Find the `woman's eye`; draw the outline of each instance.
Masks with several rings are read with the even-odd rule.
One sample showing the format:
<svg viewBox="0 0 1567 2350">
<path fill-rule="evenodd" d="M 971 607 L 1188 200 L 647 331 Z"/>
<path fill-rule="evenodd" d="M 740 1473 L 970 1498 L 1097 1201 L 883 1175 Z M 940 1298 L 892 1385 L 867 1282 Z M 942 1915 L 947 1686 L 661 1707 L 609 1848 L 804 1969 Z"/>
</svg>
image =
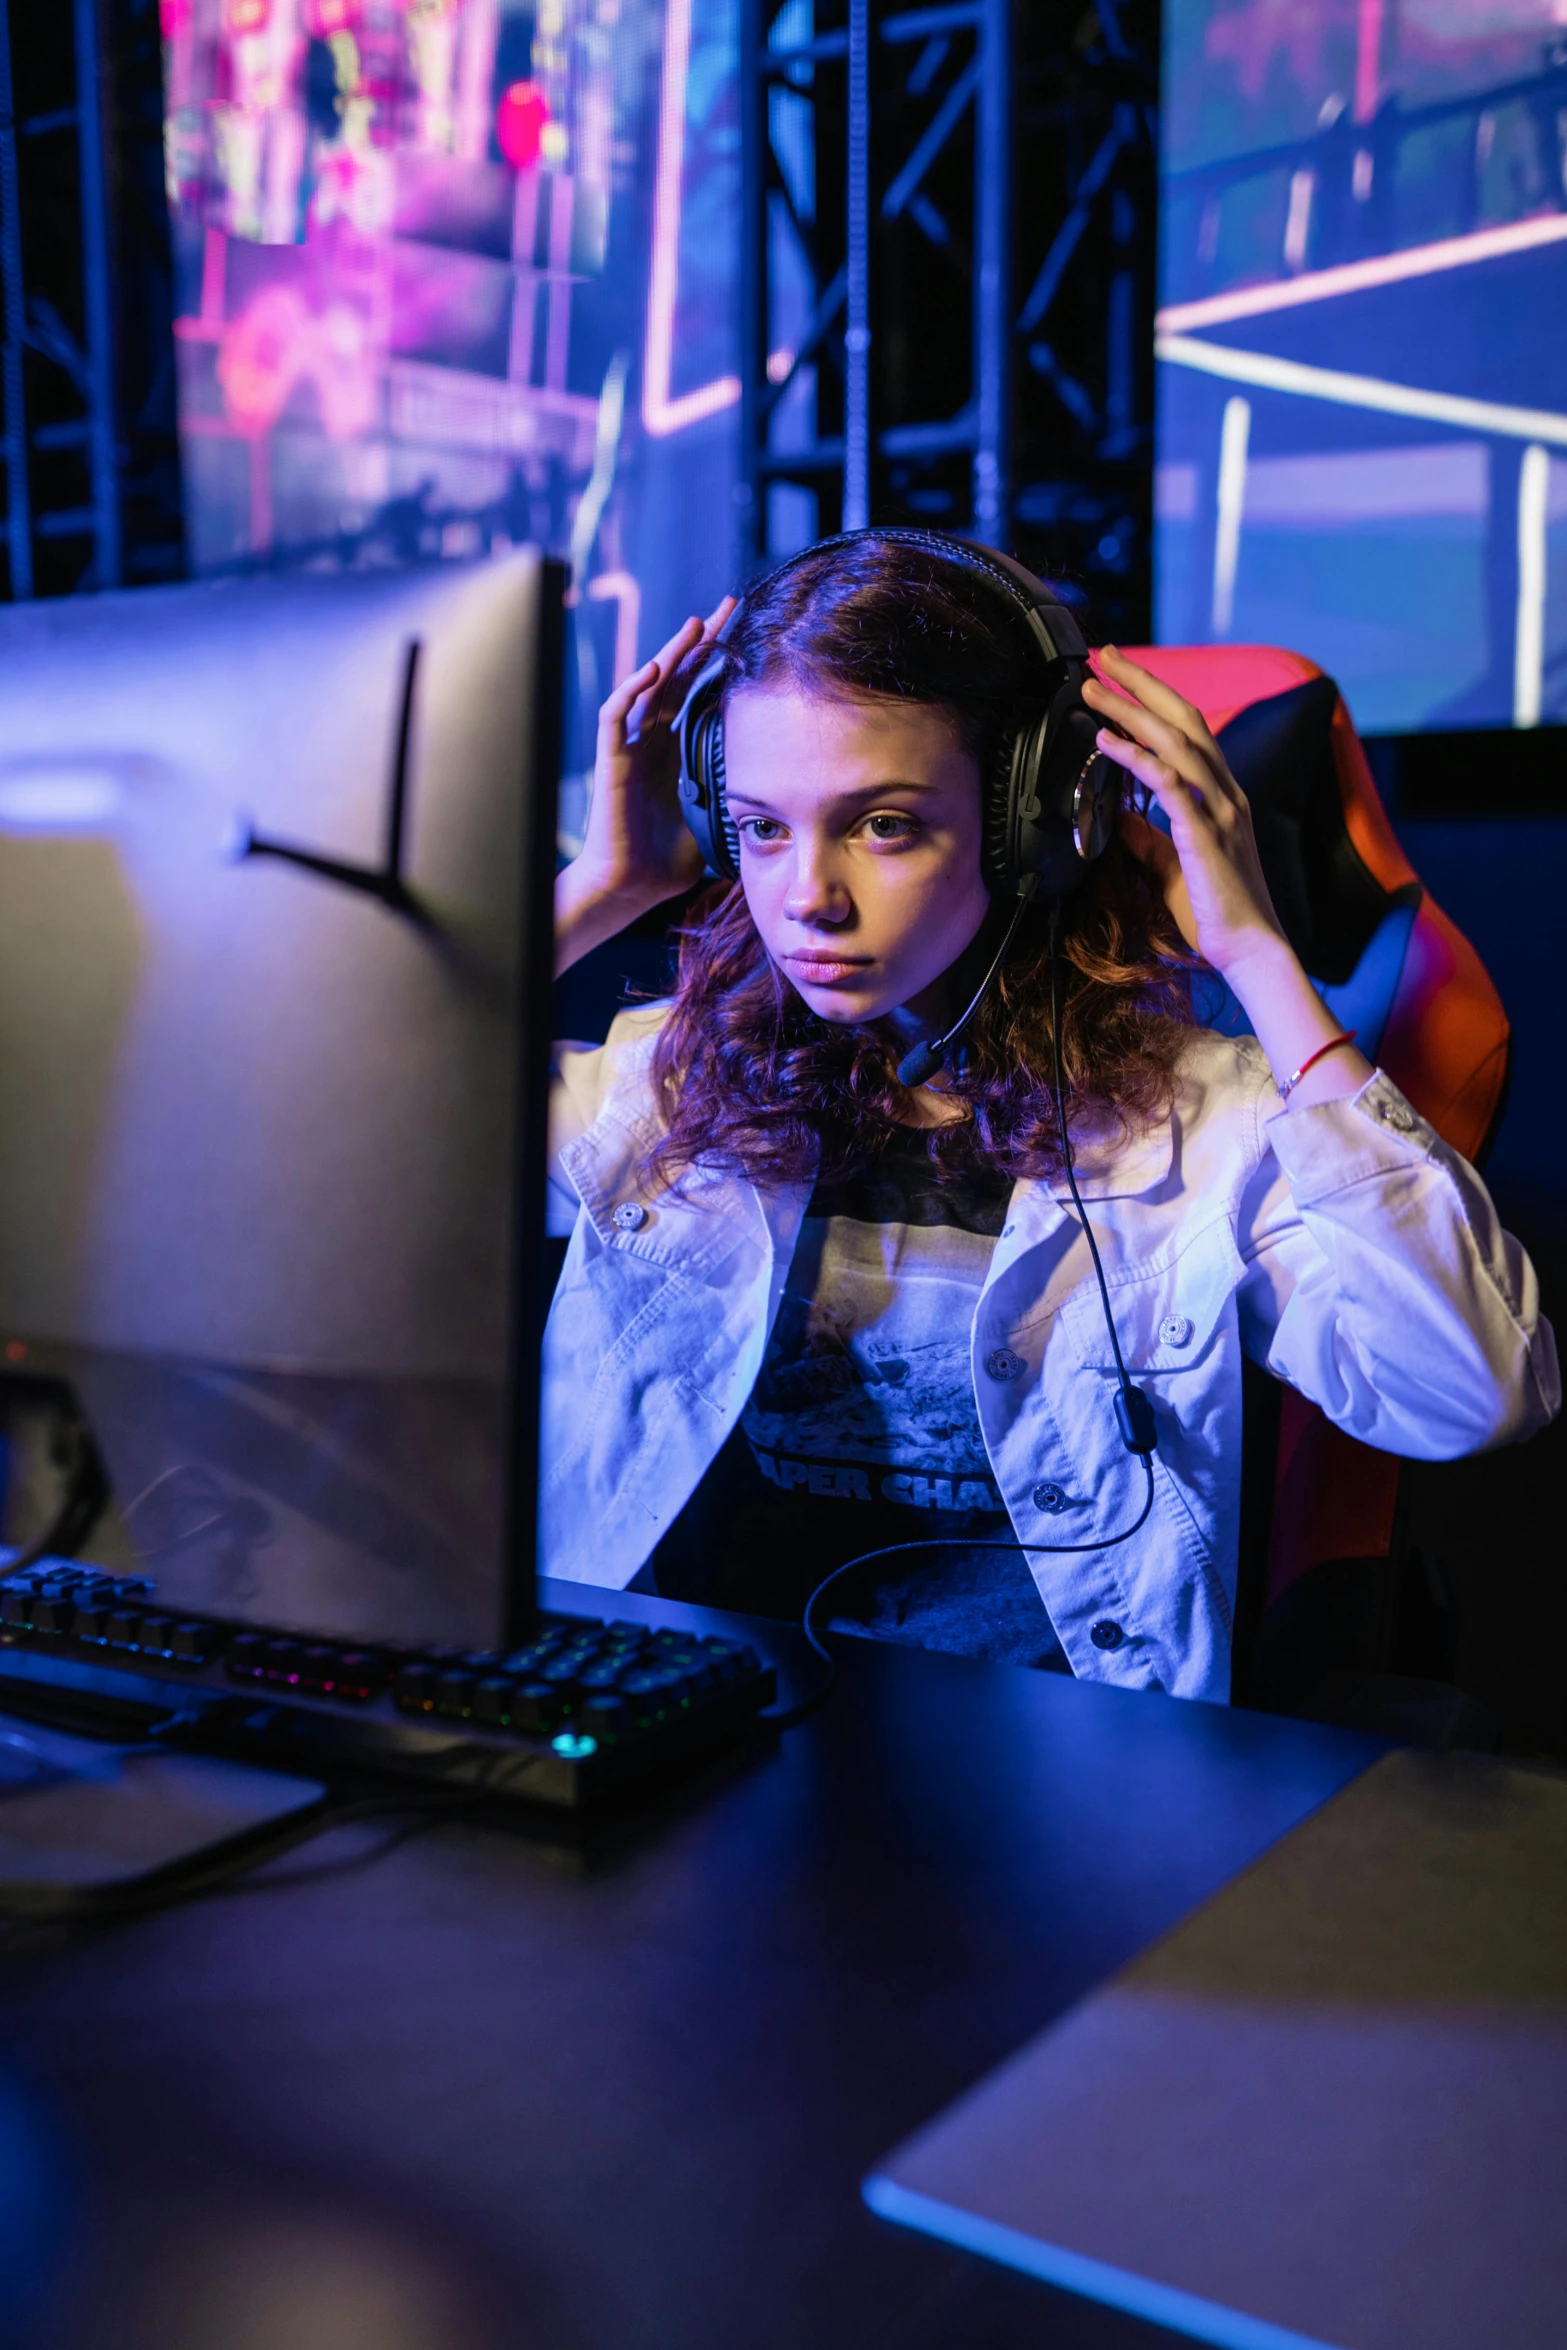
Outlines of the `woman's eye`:
<svg viewBox="0 0 1567 2350">
<path fill-rule="evenodd" d="M 737 828 L 743 838 L 749 839 L 754 845 L 767 845 L 784 837 L 786 828 L 776 819 L 757 817 L 742 820 Z"/>
<path fill-rule="evenodd" d="M 887 813 L 873 815 L 867 821 L 867 832 L 873 840 L 883 842 L 895 842 L 912 838 L 918 829 L 917 820 L 907 816 Z"/>
</svg>

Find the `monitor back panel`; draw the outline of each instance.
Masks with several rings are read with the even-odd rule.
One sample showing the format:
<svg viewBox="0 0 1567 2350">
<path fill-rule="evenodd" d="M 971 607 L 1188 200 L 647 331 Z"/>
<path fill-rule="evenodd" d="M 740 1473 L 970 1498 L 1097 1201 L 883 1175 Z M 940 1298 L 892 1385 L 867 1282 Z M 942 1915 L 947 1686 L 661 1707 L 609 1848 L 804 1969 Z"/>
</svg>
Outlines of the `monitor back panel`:
<svg viewBox="0 0 1567 2350">
<path fill-rule="evenodd" d="M 27 1454 L 27 1382 L 61 1378 L 80 1399 L 113 1488 L 91 1555 L 157 1575 L 160 1601 L 361 1637 L 490 1641 L 506 1627 L 520 1562 L 507 1530 L 515 1416 L 520 1155 L 539 1118 L 518 1087 L 544 1006 L 523 1001 L 535 954 L 529 861 L 553 831 L 554 772 L 536 774 L 552 696 L 551 568 L 525 552 L 492 563 L 389 574 L 222 582 L 0 612 L 0 1344 L 16 1396 L 5 1531 L 18 1542 L 41 1515 L 49 1473 Z M 281 858 L 236 853 L 250 833 L 373 873 L 384 866 L 408 649 L 419 648 L 407 748 L 403 908 Z"/>
</svg>

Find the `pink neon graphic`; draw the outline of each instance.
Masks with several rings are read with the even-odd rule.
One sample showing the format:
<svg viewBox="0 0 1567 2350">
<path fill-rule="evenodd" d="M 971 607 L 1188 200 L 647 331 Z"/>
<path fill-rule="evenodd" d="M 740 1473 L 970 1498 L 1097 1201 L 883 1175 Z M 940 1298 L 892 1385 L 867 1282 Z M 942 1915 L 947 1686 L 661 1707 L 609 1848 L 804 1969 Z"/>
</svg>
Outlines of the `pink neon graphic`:
<svg viewBox="0 0 1567 2350">
<path fill-rule="evenodd" d="M 335 304 L 316 316 L 294 288 L 280 285 L 266 289 L 242 315 L 223 330 L 215 372 L 230 422 L 247 437 L 263 434 L 276 425 L 297 385 L 305 381 L 314 385 L 323 429 L 331 442 L 349 442 L 377 421 L 377 398 L 364 322 L 344 304 Z"/>
<path fill-rule="evenodd" d="M 303 371 L 311 326 L 309 311 L 300 296 L 291 288 L 275 287 L 262 294 L 224 333 L 215 372 L 231 422 L 243 433 L 261 433 L 277 422 Z"/>
<path fill-rule="evenodd" d="M 673 399 L 670 395 L 678 273 L 692 0 L 668 0 L 665 32 L 642 401 L 643 424 L 649 433 L 660 438 L 713 415 L 738 401 L 741 387 L 736 375 L 721 376 Z"/>
<path fill-rule="evenodd" d="M 623 570 L 615 570 L 600 574 L 590 582 L 587 591 L 590 600 L 613 602 L 616 607 L 613 681 L 616 685 L 636 667 L 637 635 L 640 615 L 641 589 L 635 575 Z"/>
<path fill-rule="evenodd" d="M 503 93 L 497 107 L 496 120 L 497 141 L 507 162 L 520 171 L 532 168 L 539 158 L 544 130 L 550 118 L 550 110 L 545 96 L 531 80 L 512 82 Z"/>
<path fill-rule="evenodd" d="M 1382 49 L 1385 0 L 1359 0 L 1355 100 L 1355 120 L 1362 123 L 1370 121 L 1376 113 L 1380 94 Z"/>
<path fill-rule="evenodd" d="M 1176 333 L 1266 314 L 1366 289 L 1429 276 L 1503 256 L 1567 241 L 1567 216 L 1557 214 L 1443 240 L 1391 254 L 1170 307 L 1156 314 L 1156 325 L 1160 332 Z"/>
</svg>

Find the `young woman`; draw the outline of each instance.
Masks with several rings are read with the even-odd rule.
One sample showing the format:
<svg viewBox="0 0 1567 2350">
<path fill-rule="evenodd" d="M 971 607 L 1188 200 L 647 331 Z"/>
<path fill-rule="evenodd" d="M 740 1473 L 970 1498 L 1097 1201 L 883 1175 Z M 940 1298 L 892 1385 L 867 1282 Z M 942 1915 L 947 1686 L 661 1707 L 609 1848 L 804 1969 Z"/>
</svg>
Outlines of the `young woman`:
<svg viewBox="0 0 1567 2350">
<path fill-rule="evenodd" d="M 1237 1546 L 1243 1353 L 1314 1399 L 1340 1428 L 1395 1454 L 1442 1458 L 1526 1436 L 1559 1408 L 1556 1355 L 1526 1256 L 1500 1228 L 1482 1183 L 1339 1031 L 1280 929 L 1259 863 L 1246 801 L 1196 709 L 1109 647 L 1086 690 L 1105 750 L 1163 812 L 1168 831 L 1127 808 L 1111 846 L 1064 901 L 1028 907 L 954 1066 L 907 1089 L 898 1062 L 955 1019 L 996 949 L 1008 913 L 987 884 L 986 805 L 1007 735 L 1038 697 L 1039 659 L 1023 621 L 956 556 L 870 532 L 797 558 L 746 598 L 684 628 L 604 705 L 587 841 L 557 889 L 560 967 L 701 878 L 701 860 L 679 814 L 674 720 L 686 682 L 726 621 L 722 749 L 741 878 L 702 899 L 685 934 L 673 999 L 621 1015 L 603 1048 L 560 1053 L 553 1180 L 573 1233 L 547 1339 L 542 1572 L 795 1618 L 824 1575 L 866 1551 L 923 1542 L 863 1569 L 853 1610 L 882 1634 L 1200 1698 L 1226 1699 Z M 1140 1456 L 1122 1440 L 1115 1350 L 1062 1154 L 1057 1046 L 1080 1199 L 1100 1248 L 1119 1350 L 1153 1410 L 1158 1450 Z M 1200 961 L 1222 975 L 1256 1030 L 1237 1042 L 1195 1024 L 1189 982 Z M 1052 920 L 1058 920 L 1059 1039 L 1052 1026 Z"/>
</svg>

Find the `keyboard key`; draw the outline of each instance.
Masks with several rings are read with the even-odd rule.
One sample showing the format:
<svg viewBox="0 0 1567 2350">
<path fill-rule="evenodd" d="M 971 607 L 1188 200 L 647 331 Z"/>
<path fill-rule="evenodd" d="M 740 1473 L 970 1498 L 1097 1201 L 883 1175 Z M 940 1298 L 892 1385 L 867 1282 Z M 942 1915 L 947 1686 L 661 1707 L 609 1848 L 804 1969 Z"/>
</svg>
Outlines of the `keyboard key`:
<svg viewBox="0 0 1567 2350">
<path fill-rule="evenodd" d="M 622 1734 L 634 1726 L 634 1707 L 624 1695 L 609 1691 L 599 1691 L 586 1698 L 579 1710 L 577 1718 L 580 1728 L 589 1734 L 601 1738 Z"/>
<path fill-rule="evenodd" d="M 518 1676 L 532 1676 L 554 1654 L 555 1644 L 547 1642 L 534 1642 L 516 1650 L 502 1660 L 502 1668 L 506 1673 Z"/>
<path fill-rule="evenodd" d="M 472 1713 L 475 1721 L 490 1727 L 503 1727 L 510 1723 L 512 1702 L 516 1684 L 507 1678 L 493 1674 L 479 1680 L 473 1694 Z"/>
<path fill-rule="evenodd" d="M 512 1725 L 515 1729 L 540 1732 L 551 1730 L 564 1718 L 567 1708 L 564 1694 L 558 1686 L 542 1681 L 524 1682 L 517 1688 L 512 1708 Z"/>
<path fill-rule="evenodd" d="M 336 1693 L 340 1698 L 357 1703 L 370 1701 L 389 1678 L 387 1660 L 373 1652 L 347 1649 L 338 1655 L 336 1670 Z"/>
<path fill-rule="evenodd" d="M 433 1711 L 436 1671 L 430 1666 L 421 1662 L 403 1666 L 396 1674 L 393 1683 L 393 1700 L 403 1710 L 425 1712 Z"/>
<path fill-rule="evenodd" d="M 444 1672 L 436 1678 L 434 1692 L 434 1708 L 437 1713 L 445 1718 L 462 1719 L 469 1715 L 477 1680 L 471 1672 L 456 1670 Z"/>
</svg>

